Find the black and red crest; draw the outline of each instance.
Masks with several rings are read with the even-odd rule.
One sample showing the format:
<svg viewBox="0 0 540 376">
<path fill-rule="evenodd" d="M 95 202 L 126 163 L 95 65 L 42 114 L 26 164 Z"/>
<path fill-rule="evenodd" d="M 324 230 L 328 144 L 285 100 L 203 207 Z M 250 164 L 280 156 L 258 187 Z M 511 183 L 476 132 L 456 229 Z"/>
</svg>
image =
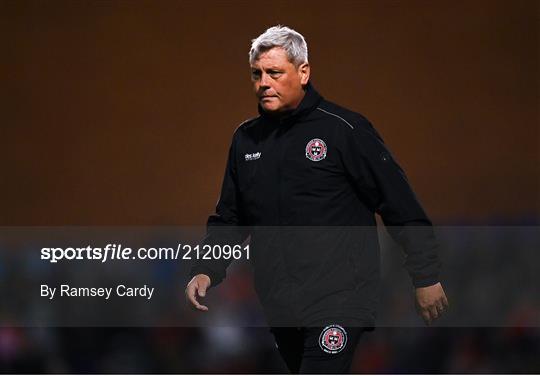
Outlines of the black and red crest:
<svg viewBox="0 0 540 376">
<path fill-rule="evenodd" d="M 316 138 L 309 141 L 306 146 L 305 153 L 307 158 L 313 161 L 319 161 L 325 158 L 327 153 L 327 147 L 324 141 L 320 139 Z"/>
<path fill-rule="evenodd" d="M 322 350 L 326 352 L 331 354 L 335 354 L 343 350 L 347 342 L 347 336 L 346 332 L 344 328 L 338 325 L 331 325 L 324 328 L 321 333 L 319 339 L 319 343 Z"/>
</svg>

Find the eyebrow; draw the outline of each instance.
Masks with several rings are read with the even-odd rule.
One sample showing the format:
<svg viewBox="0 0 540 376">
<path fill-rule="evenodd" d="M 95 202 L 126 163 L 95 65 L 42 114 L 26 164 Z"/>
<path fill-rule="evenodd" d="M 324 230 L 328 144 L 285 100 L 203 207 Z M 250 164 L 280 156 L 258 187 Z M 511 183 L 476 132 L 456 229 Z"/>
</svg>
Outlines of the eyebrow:
<svg viewBox="0 0 540 376">
<path fill-rule="evenodd" d="M 264 69 L 265 71 L 271 70 L 282 71 L 283 69 L 283 68 L 275 66 L 271 66 Z M 255 71 L 256 70 L 264 70 L 263 69 L 260 68 L 251 66 L 251 70 Z"/>
</svg>

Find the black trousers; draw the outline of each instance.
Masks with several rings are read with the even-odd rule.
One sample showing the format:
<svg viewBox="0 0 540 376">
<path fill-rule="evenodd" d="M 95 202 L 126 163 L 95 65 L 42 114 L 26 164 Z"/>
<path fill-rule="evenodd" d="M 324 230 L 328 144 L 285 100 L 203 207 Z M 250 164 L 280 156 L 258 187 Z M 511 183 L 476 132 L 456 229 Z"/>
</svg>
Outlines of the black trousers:
<svg viewBox="0 0 540 376">
<path fill-rule="evenodd" d="M 358 327 L 342 327 L 338 325 L 330 325 L 325 327 L 273 327 L 269 330 L 274 334 L 277 347 L 291 373 L 296 374 L 315 374 L 319 373 L 328 374 L 338 374 L 349 373 L 355 350 L 364 328 Z"/>
</svg>

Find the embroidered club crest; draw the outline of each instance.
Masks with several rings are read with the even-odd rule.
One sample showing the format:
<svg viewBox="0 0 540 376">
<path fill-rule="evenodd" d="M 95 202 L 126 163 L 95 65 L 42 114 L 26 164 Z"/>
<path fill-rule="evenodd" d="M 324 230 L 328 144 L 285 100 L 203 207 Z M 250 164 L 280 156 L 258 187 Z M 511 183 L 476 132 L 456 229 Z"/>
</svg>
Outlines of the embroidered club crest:
<svg viewBox="0 0 540 376">
<path fill-rule="evenodd" d="M 346 345 L 347 341 L 347 336 L 346 332 L 342 326 L 336 325 L 331 325 L 324 328 L 321 333 L 319 339 L 319 344 L 322 350 L 327 353 L 334 354 L 338 353 L 344 349 Z"/>
<path fill-rule="evenodd" d="M 306 146 L 305 152 L 306 158 L 316 162 L 322 160 L 326 157 L 327 151 L 327 147 L 324 141 L 320 139 L 316 138 L 309 141 Z"/>
</svg>

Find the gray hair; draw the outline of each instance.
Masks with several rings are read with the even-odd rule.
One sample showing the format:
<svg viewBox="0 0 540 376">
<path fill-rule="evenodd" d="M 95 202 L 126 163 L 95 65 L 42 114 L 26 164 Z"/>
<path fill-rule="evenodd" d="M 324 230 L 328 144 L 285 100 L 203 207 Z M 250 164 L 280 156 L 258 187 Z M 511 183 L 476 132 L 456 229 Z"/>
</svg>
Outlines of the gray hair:
<svg viewBox="0 0 540 376">
<path fill-rule="evenodd" d="M 260 54 L 275 47 L 281 47 L 286 51 L 289 61 L 297 67 L 302 64 L 308 62 L 308 55 L 307 44 L 304 38 L 301 34 L 290 28 L 282 25 L 278 25 L 269 28 L 255 39 L 252 40 L 251 48 L 249 52 L 249 61 L 251 65 L 259 58 Z"/>
</svg>

